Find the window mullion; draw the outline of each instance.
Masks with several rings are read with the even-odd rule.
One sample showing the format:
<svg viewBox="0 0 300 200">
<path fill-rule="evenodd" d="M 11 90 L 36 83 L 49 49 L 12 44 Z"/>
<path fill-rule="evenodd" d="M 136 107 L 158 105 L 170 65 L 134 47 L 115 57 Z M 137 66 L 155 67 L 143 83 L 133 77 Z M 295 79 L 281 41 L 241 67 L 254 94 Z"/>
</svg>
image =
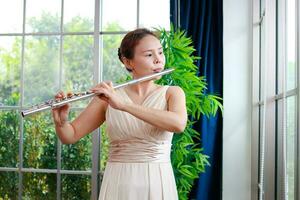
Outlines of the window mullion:
<svg viewBox="0 0 300 200">
<path fill-rule="evenodd" d="M 299 15 L 300 9 L 300 4 L 298 0 L 295 1 L 296 5 L 296 18 L 295 22 L 296 28 L 296 40 L 295 44 L 296 50 L 296 60 L 297 84 L 296 86 L 297 90 L 296 111 L 296 138 L 295 145 L 296 149 L 295 158 L 295 165 L 296 163 L 295 170 L 296 168 L 295 175 L 295 186 L 294 190 L 295 194 L 295 199 L 299 199 L 300 197 L 300 171 L 299 173 L 300 167 L 300 157 L 299 159 L 300 153 L 300 146 L 299 148 L 300 140 L 300 49 L 299 51 L 300 46 L 299 41 L 300 43 L 300 32 L 299 34 L 300 28 L 300 13 Z"/>
<path fill-rule="evenodd" d="M 20 103 L 21 109 L 23 108 L 24 100 L 24 58 L 25 48 L 24 50 L 25 44 L 25 32 L 26 12 L 26 0 L 24 0 L 23 3 L 23 8 L 22 35 L 21 54 L 21 72 L 20 77 L 21 81 L 20 86 Z M 24 125 L 24 120 L 21 115 L 19 115 L 20 119 L 20 125 L 19 144 L 19 169 L 19 180 L 18 187 L 19 185 L 18 192 L 18 199 L 20 200 L 22 199 L 23 187 L 23 176 L 22 172 L 23 164 L 23 142 L 24 128 L 23 123 Z"/>
</svg>

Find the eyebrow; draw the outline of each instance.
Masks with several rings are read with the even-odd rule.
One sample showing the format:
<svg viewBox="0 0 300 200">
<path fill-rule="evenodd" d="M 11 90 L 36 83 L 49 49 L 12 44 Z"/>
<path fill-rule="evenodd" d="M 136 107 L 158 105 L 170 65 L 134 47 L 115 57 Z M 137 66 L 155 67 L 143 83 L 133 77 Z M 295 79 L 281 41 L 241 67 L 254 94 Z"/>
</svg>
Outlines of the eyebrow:
<svg viewBox="0 0 300 200">
<path fill-rule="evenodd" d="M 147 51 L 152 51 L 152 49 L 150 49 L 148 50 L 142 51 L 142 53 L 149 52 Z M 157 49 L 160 50 L 164 47 L 160 47 L 160 48 Z"/>
</svg>

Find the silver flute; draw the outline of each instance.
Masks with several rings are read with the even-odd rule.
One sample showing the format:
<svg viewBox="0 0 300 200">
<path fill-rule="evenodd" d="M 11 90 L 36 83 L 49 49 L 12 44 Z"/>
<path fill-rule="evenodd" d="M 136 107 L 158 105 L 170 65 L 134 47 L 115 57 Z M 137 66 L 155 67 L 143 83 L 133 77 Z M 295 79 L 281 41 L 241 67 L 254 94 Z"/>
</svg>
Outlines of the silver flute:
<svg viewBox="0 0 300 200">
<path fill-rule="evenodd" d="M 21 115 L 24 117 L 35 113 L 59 107 L 69 103 L 81 100 L 95 96 L 99 94 L 88 91 L 84 92 L 82 92 L 73 94 L 69 94 L 65 97 L 61 99 L 55 99 L 49 100 L 41 104 L 35 105 L 28 109 L 21 111 Z M 127 82 L 114 86 L 113 85 L 113 89 L 117 89 L 130 85 L 149 80 L 151 80 L 159 76 L 161 76 L 170 73 L 175 70 L 173 69 L 175 68 L 170 68 L 160 72 L 149 75 L 136 79 L 131 80 Z"/>
</svg>

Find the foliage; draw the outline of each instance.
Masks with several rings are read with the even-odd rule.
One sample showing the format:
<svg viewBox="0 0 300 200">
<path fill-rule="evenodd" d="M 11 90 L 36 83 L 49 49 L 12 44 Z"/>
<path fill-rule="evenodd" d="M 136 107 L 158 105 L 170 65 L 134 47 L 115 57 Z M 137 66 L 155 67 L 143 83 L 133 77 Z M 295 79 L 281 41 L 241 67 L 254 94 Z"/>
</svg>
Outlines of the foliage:
<svg viewBox="0 0 300 200">
<path fill-rule="evenodd" d="M 179 199 L 183 200 L 188 199 L 188 195 L 192 188 L 194 180 L 198 177 L 199 173 L 204 172 L 207 165 L 209 165 L 208 156 L 202 153 L 202 148 L 194 141 L 200 141 L 200 133 L 193 129 L 193 124 L 199 119 L 201 115 L 211 116 L 215 115 L 218 109 L 223 109 L 221 102 L 222 99 L 218 96 L 206 93 L 207 85 L 204 77 L 198 77 L 197 74 L 198 67 L 194 64 L 196 60 L 201 58 L 193 56 L 195 50 L 192 45 L 192 39 L 186 36 L 184 31 L 178 30 L 175 31 L 172 26 L 170 33 L 163 29 L 159 30 L 161 43 L 162 43 L 166 59 L 166 68 L 173 67 L 177 70 L 168 75 L 163 76 L 158 83 L 165 85 L 176 85 L 181 87 L 184 91 L 186 95 L 186 102 L 188 114 L 190 117 L 188 121 L 187 126 L 183 133 L 174 135 L 172 149 L 171 158 L 177 185 L 179 195 Z"/>
<path fill-rule="evenodd" d="M 19 130 L 19 123 L 20 123 L 17 112 L 5 111 L 0 113 L 0 166 L 13 167 L 17 167 L 19 161 L 18 152 Z M 18 174 L 16 173 L 9 172 L 3 173 L 5 172 L 0 172 L 0 198 L 7 199 L 17 199 L 18 184 L 17 186 Z M 13 104 L 18 100 L 18 96 L 14 95 L 11 99 L 7 100 L 9 103 Z"/>
</svg>

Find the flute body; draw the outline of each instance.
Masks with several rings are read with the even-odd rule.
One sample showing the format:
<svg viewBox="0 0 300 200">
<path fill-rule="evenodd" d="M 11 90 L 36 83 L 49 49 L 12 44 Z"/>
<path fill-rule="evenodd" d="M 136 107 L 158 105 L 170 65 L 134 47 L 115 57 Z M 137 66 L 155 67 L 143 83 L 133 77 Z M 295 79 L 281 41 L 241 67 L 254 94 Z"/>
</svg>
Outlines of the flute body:
<svg viewBox="0 0 300 200">
<path fill-rule="evenodd" d="M 24 117 L 35 113 L 40 112 L 58 107 L 62 106 L 69 103 L 89 98 L 98 95 L 98 94 L 87 91 L 88 92 L 84 92 L 73 95 L 70 97 L 63 98 L 62 100 L 49 100 L 40 105 L 36 105 L 28 109 L 21 111 L 21 115 Z M 175 70 L 173 69 L 175 68 L 169 68 L 171 69 L 167 69 L 160 72 L 145 76 L 138 79 L 134 79 L 130 81 L 114 86 L 113 87 L 114 89 L 118 89 L 123 87 L 141 82 L 154 79 L 154 78 L 170 73 Z"/>
</svg>

